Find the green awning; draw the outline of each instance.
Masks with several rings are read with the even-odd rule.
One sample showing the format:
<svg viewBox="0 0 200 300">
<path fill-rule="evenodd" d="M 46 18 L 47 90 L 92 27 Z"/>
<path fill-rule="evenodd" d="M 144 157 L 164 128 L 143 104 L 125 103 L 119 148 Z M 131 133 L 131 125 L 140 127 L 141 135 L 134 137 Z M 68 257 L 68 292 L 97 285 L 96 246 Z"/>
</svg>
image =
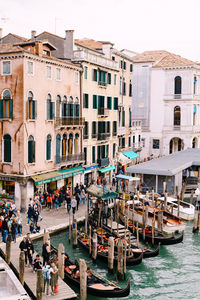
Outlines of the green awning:
<svg viewBox="0 0 200 300">
<path fill-rule="evenodd" d="M 127 151 L 129 152 L 124 152 L 123 155 L 124 155 L 130 159 L 135 159 L 139 157 L 139 155 L 133 151 Z"/>
<path fill-rule="evenodd" d="M 99 172 L 104 173 L 109 172 L 107 171 L 115 170 L 116 167 L 114 166 L 110 166 L 103 168 L 99 170 Z"/>
<path fill-rule="evenodd" d="M 73 168 L 60 170 L 59 173 L 61 173 L 63 175 L 63 179 L 74 176 L 80 174 L 84 173 L 84 168 L 80 166 L 76 167 Z"/>
<path fill-rule="evenodd" d="M 32 179 L 36 182 L 35 183 L 36 186 L 41 185 L 55 181 L 56 181 L 70 177 L 80 174 L 84 173 L 84 168 L 80 166 L 78 167 L 76 167 L 62 170 L 53 172 L 51 172 L 39 175 L 33 176 L 32 175 Z"/>
<path fill-rule="evenodd" d="M 98 185 L 91 185 L 88 189 L 87 187 L 87 192 L 88 194 L 100 199 L 104 200 L 109 199 L 117 198 L 118 197 L 118 193 L 114 192 L 111 190 L 110 190 Z"/>
</svg>

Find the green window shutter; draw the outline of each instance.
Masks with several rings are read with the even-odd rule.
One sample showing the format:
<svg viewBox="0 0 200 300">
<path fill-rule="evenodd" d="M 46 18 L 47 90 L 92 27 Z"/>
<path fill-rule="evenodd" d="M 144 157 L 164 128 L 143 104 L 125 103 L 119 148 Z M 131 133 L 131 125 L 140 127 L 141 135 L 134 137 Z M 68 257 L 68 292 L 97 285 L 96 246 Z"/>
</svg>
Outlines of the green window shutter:
<svg viewBox="0 0 200 300">
<path fill-rule="evenodd" d="M 0 119 L 4 118 L 3 117 L 3 99 L 1 99 L 0 102 Z"/>
<path fill-rule="evenodd" d="M 83 108 L 85 108 L 85 94 L 83 94 Z"/>
<path fill-rule="evenodd" d="M 9 115 L 10 119 L 13 119 L 13 101 L 11 98 L 9 101 L 9 108 L 10 112 L 9 110 Z"/>
<path fill-rule="evenodd" d="M 86 108 L 89 108 L 89 96 L 90 95 L 86 94 Z"/>
<path fill-rule="evenodd" d="M 32 162 L 35 162 L 35 141 L 32 141 Z"/>
<path fill-rule="evenodd" d="M 11 139 L 10 134 L 9 136 L 8 134 L 4 136 L 4 162 L 11 162 Z"/>
<path fill-rule="evenodd" d="M 51 158 L 51 139 L 48 139 L 47 137 L 46 144 L 46 160 L 50 160 Z"/>
<path fill-rule="evenodd" d="M 129 110 L 129 127 L 131 127 L 131 121 L 132 115 L 131 114 L 131 110 Z"/>
<path fill-rule="evenodd" d="M 128 146 L 131 147 L 131 137 L 129 135 L 128 140 Z"/>
<path fill-rule="evenodd" d="M 107 121 L 107 133 L 110 133 L 110 121 Z"/>
<path fill-rule="evenodd" d="M 114 142 L 113 147 L 113 158 L 115 158 L 116 145 Z"/>
<path fill-rule="evenodd" d="M 32 163 L 32 141 L 28 141 L 28 163 Z"/>
<path fill-rule="evenodd" d="M 35 120 L 37 119 L 37 101 L 36 100 L 32 100 L 32 119 Z"/>
<path fill-rule="evenodd" d="M 96 154 L 95 151 L 96 153 L 95 149 L 96 151 L 95 146 L 93 146 L 92 149 L 92 163 L 95 163 L 96 155 Z"/>
<path fill-rule="evenodd" d="M 98 96 L 98 114 L 101 114 L 101 96 Z"/>
<path fill-rule="evenodd" d="M 106 145 L 106 157 L 110 156 L 109 155 L 109 145 Z"/>
<path fill-rule="evenodd" d="M 114 110 L 118 110 L 118 98 L 116 96 L 114 99 Z"/>
<path fill-rule="evenodd" d="M 64 103 L 62 103 L 62 117 L 64 117 Z"/>
<path fill-rule="evenodd" d="M 52 108 L 52 120 L 56 119 L 55 118 L 55 102 L 51 102 Z"/>
<path fill-rule="evenodd" d="M 50 101 L 47 101 L 47 120 L 50 120 Z"/>
<path fill-rule="evenodd" d="M 97 95 L 93 95 L 93 109 L 97 109 Z"/>
<path fill-rule="evenodd" d="M 112 97 L 107 97 L 107 107 L 108 109 L 112 109 Z"/>
<path fill-rule="evenodd" d="M 124 128 L 125 124 L 125 110 L 123 110 L 122 113 L 122 125 Z"/>
<path fill-rule="evenodd" d="M 93 81 L 97 81 L 97 70 L 95 69 L 93 69 L 93 79 L 92 77 Z"/>
<path fill-rule="evenodd" d="M 31 100 L 28 100 L 27 103 L 27 120 L 31 119 L 30 118 L 29 113 L 29 101 Z"/>
</svg>

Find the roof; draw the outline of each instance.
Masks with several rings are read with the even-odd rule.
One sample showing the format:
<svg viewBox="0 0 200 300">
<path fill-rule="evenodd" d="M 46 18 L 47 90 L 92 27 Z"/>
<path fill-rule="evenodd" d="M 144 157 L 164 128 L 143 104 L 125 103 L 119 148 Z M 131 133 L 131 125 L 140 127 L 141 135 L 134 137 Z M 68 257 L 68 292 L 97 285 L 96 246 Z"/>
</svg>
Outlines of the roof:
<svg viewBox="0 0 200 300">
<path fill-rule="evenodd" d="M 64 38 L 49 32 L 45 31 L 43 31 L 43 32 L 37 35 L 36 34 L 36 38 L 44 34 L 47 34 L 55 37 L 60 39 L 64 39 Z"/>
<path fill-rule="evenodd" d="M 96 41 L 92 39 L 86 39 L 78 40 L 80 39 L 76 39 L 74 40 L 75 44 L 85 47 L 92 50 L 102 50 L 102 48 L 103 42 Z"/>
<path fill-rule="evenodd" d="M 148 62 L 152 62 L 154 67 L 160 67 L 179 66 L 188 66 L 195 65 L 196 63 L 192 61 L 175 54 L 169 52 L 165 50 L 158 50 L 154 51 L 146 51 L 140 54 L 133 57 L 133 62 L 135 63 Z"/>
<path fill-rule="evenodd" d="M 22 52 L 25 50 L 21 49 L 23 48 L 17 45 L 14 46 L 13 44 L 0 44 L 0 51 L 1 55 L 3 53 L 9 53 L 18 52 Z"/>
<path fill-rule="evenodd" d="M 146 174 L 158 175 L 171 176 L 175 175 L 183 170 L 188 168 L 194 165 L 196 166 L 200 166 L 200 149 L 196 148 L 188 148 L 188 149 L 178 152 L 156 159 L 155 159 L 142 163 L 129 167 L 126 169 L 127 173 Z"/>
<path fill-rule="evenodd" d="M 28 41 L 28 39 L 18 35 L 12 33 L 8 33 L 7 35 L 3 37 L 3 39 L 9 36 L 12 36 L 23 41 Z"/>
</svg>

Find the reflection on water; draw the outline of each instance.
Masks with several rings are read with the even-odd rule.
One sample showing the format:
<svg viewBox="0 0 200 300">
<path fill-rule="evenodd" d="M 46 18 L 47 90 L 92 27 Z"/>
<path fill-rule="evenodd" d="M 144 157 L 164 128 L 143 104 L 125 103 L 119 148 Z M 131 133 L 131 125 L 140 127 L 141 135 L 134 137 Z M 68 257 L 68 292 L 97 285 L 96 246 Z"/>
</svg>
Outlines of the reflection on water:
<svg viewBox="0 0 200 300">
<path fill-rule="evenodd" d="M 199 282 L 200 266 L 200 251 L 199 234 L 192 234 L 192 221 L 187 226 L 185 232 L 183 243 L 167 246 L 161 246 L 160 255 L 154 258 L 150 258 L 143 260 L 143 263 L 137 266 L 127 267 L 127 278 L 131 276 L 131 294 L 125 299 L 144 300 L 148 299 L 153 300 L 162 300 L 173 299 L 179 300 L 200 299 L 200 286 Z M 75 249 L 72 248 L 72 244 L 68 244 L 68 235 L 67 231 L 64 231 L 51 237 L 51 242 L 56 248 L 59 243 L 63 243 L 67 251 L 72 259 L 84 258 L 88 266 L 93 269 L 101 275 L 106 277 L 110 280 L 116 281 L 114 275 L 108 274 L 107 265 L 98 259 L 96 264 L 94 264 L 85 250 L 79 246 Z M 35 247 L 41 254 L 42 241 L 39 241 Z M 126 286 L 127 281 L 123 281 L 118 284 L 122 287 Z M 98 300 L 99 298 L 92 296 L 88 296 L 88 300 L 94 299 Z M 78 289 L 74 289 L 77 293 Z"/>
</svg>

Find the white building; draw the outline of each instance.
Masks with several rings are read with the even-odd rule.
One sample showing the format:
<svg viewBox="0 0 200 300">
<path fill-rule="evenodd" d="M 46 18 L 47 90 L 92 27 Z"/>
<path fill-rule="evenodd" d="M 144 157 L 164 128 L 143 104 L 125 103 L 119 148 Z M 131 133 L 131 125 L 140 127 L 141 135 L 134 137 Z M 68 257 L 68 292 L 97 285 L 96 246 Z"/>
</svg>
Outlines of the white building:
<svg viewBox="0 0 200 300">
<path fill-rule="evenodd" d="M 200 89 L 199 85 L 200 79 L 200 69 L 199 64 L 166 51 L 147 51 L 134 57 L 133 80 L 132 118 L 142 120 L 142 135 L 144 147 L 141 153 L 141 158 L 145 158 L 152 155 L 156 157 L 165 155 L 191 147 L 195 148 L 199 147 L 200 141 L 200 119 L 199 115 L 200 109 Z"/>
</svg>

